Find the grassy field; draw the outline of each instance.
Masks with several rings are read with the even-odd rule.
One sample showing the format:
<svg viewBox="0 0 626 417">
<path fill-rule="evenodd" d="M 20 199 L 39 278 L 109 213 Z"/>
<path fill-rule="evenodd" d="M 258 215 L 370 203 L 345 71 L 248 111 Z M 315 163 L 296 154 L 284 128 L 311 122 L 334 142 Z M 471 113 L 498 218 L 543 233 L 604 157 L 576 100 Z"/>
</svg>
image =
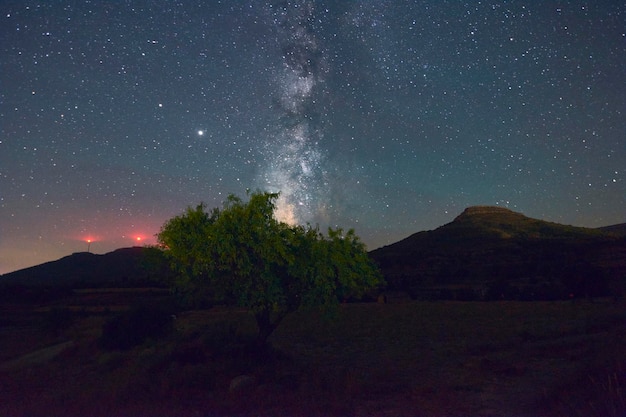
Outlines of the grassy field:
<svg viewBox="0 0 626 417">
<path fill-rule="evenodd" d="M 103 324 L 115 314 L 115 309 L 93 310 L 99 304 L 93 293 L 86 293 L 89 309 L 81 309 L 79 296 L 72 299 L 69 319 L 54 328 L 40 325 L 55 306 L 5 306 L 0 335 L 0 415 L 5 416 L 490 416 L 623 416 L 626 412 L 626 305 L 609 301 L 585 302 L 473 302 L 414 302 L 399 304 L 342 304 L 332 317 L 317 311 L 301 311 L 287 318 L 271 338 L 271 347 L 260 350 L 250 343 L 255 331 L 254 319 L 244 311 L 226 308 L 178 313 L 170 331 L 161 338 L 149 340 L 129 350 L 104 350 L 99 342 Z M 231 389 L 232 379 L 243 376 L 241 388 Z"/>
</svg>

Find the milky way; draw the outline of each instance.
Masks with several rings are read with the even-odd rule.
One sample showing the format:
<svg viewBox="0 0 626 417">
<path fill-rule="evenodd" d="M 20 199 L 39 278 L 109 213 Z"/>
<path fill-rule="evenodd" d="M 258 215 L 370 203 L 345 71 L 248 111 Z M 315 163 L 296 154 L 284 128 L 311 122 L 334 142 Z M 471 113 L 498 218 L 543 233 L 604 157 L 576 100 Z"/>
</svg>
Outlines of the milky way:
<svg viewBox="0 0 626 417">
<path fill-rule="evenodd" d="M 262 172 L 264 187 L 281 194 L 277 204 L 277 218 L 290 224 L 312 223 L 322 214 L 327 201 L 327 189 L 323 173 L 324 154 L 319 142 L 321 133 L 315 123 L 313 114 L 316 110 L 314 95 L 315 91 L 323 81 L 324 61 L 323 53 L 320 49 L 313 30 L 315 4 L 311 1 L 300 1 L 293 4 L 273 7 L 270 22 L 278 27 L 277 33 L 282 49 L 282 61 L 276 72 L 276 89 L 275 108 L 279 115 L 278 121 L 266 139 L 263 155 L 266 165 Z"/>
<path fill-rule="evenodd" d="M 626 35 L 624 2 L 601 0 L 591 2 L 394 0 L 198 1 L 52 1 L 8 0 L 0 1 L 0 274 L 82 251 L 103 253 L 122 247 L 155 243 L 154 236 L 166 220 L 203 201 L 209 207 L 220 207 L 230 192 L 242 197 L 256 189 L 281 192 L 277 215 L 286 222 L 353 228 L 371 250 L 412 234 L 442 226 L 471 205 L 497 205 L 540 219 L 579 226 L 596 227 L 626 222 Z"/>
</svg>

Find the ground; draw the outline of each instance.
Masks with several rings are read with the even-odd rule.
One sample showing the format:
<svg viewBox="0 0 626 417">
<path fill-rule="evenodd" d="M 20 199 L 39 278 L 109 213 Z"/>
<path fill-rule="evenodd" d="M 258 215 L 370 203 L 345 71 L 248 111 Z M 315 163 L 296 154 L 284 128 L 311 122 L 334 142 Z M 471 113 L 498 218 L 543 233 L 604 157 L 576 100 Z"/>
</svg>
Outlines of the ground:
<svg viewBox="0 0 626 417">
<path fill-rule="evenodd" d="M 58 301 L 33 305 L 4 304 L 0 333 L 0 416 L 228 416 L 233 415 L 296 416 L 622 416 L 626 410 L 626 305 L 612 300 L 553 302 L 410 302 L 398 304 L 344 304 L 329 314 L 315 310 L 299 312 L 287 317 L 270 339 L 270 346 L 261 350 L 251 342 L 255 330 L 254 319 L 244 310 L 218 308 L 177 313 L 168 333 L 127 350 L 107 350 L 101 347 L 102 325 L 119 311 L 123 311 L 135 296 L 163 301 L 163 294 L 83 293 Z M 231 380 L 244 374 L 251 377 L 248 384 L 236 390 L 230 389 Z"/>
</svg>

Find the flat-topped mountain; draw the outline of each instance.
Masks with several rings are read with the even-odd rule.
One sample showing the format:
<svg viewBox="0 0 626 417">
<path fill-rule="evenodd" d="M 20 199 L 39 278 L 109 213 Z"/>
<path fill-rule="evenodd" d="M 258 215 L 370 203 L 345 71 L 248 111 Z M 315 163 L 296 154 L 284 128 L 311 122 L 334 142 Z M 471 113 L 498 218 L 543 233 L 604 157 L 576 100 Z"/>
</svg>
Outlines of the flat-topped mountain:
<svg viewBox="0 0 626 417">
<path fill-rule="evenodd" d="M 611 294 L 624 291 L 626 276 L 626 244 L 621 225 L 598 229 L 571 226 L 535 219 L 502 207 L 478 206 L 467 208 L 451 222 L 434 230 L 416 233 L 396 243 L 375 250 L 369 253 L 379 264 L 391 289 L 405 291 L 418 298 L 452 298 L 475 299 L 512 298 L 525 299 L 546 299 Z"/>
<path fill-rule="evenodd" d="M 491 234 L 504 238 L 592 238 L 601 236 L 603 232 L 597 229 L 569 226 L 551 222 L 530 218 L 522 214 L 503 207 L 485 206 L 474 206 L 466 209 L 450 223 L 443 226 L 437 230 L 449 232 L 453 231 L 458 232 L 464 231 L 480 235 Z"/>
</svg>

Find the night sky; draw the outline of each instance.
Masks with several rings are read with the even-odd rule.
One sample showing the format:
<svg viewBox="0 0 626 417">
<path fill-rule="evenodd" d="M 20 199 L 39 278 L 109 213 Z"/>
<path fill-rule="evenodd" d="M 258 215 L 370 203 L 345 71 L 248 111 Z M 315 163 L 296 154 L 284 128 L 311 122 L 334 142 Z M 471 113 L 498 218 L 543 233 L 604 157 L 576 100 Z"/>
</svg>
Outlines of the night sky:
<svg viewBox="0 0 626 417">
<path fill-rule="evenodd" d="M 97 254 L 128 246 L 155 243 L 154 236 L 166 220 L 203 201 L 210 207 L 219 207 L 229 193 L 245 196 L 246 189 L 282 192 L 277 214 L 283 221 L 354 228 L 371 250 L 414 233 L 444 225 L 470 205 L 500 205 L 539 219 L 581 226 L 596 227 L 626 222 L 626 6 L 620 1 L 351 1 L 13 1 L 0 2 L 0 274 L 89 249 Z"/>
</svg>

